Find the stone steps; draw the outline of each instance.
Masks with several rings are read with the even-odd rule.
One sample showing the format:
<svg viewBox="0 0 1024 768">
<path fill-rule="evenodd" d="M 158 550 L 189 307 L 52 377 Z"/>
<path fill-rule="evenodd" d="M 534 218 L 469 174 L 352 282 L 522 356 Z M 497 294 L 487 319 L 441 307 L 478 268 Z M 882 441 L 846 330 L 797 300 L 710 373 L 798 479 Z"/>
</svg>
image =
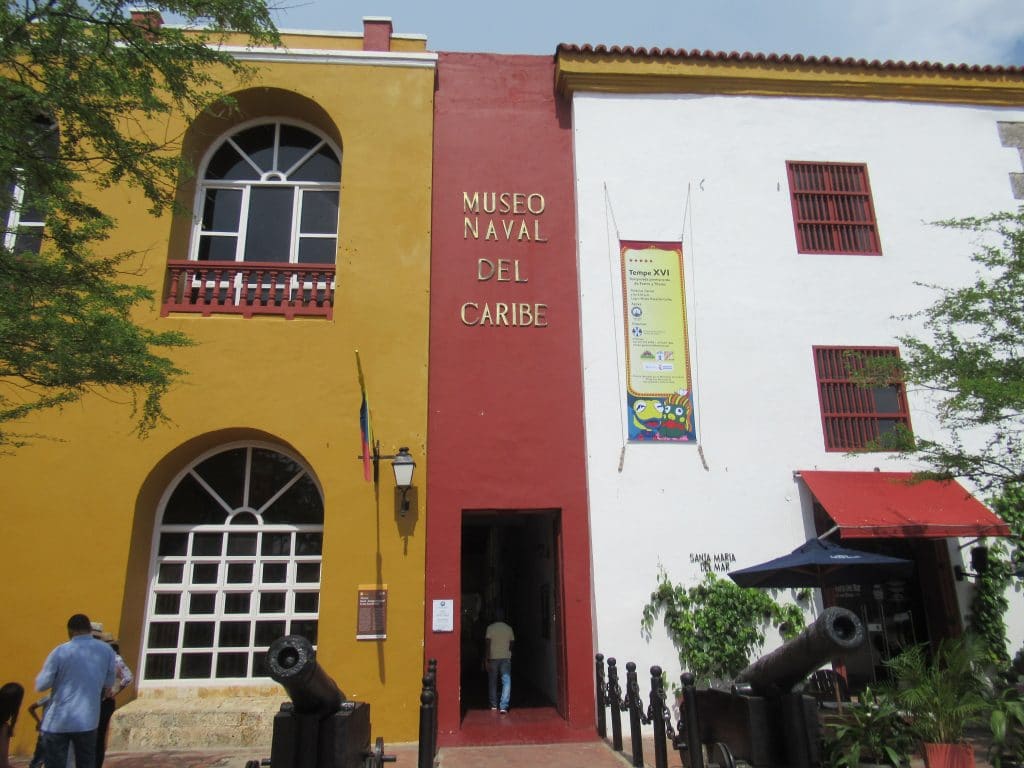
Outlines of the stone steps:
<svg viewBox="0 0 1024 768">
<path fill-rule="evenodd" d="M 143 692 L 134 700 L 117 708 L 111 721 L 108 738 L 108 751 L 151 751 L 181 749 L 221 749 L 252 748 L 269 754 L 273 718 L 288 696 L 278 687 L 259 688 L 198 689 L 186 688 Z"/>
</svg>

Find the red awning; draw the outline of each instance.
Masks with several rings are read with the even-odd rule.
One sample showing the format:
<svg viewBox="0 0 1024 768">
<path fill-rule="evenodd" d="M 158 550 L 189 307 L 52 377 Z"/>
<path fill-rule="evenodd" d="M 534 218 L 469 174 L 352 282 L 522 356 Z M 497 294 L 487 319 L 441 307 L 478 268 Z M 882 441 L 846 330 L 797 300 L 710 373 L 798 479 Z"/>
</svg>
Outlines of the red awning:
<svg viewBox="0 0 1024 768">
<path fill-rule="evenodd" d="M 830 517 L 837 525 L 843 538 L 920 538 L 1010 536 L 1009 527 L 957 482 L 928 480 L 911 483 L 912 474 L 899 472 L 800 471 L 799 475 Z"/>
</svg>

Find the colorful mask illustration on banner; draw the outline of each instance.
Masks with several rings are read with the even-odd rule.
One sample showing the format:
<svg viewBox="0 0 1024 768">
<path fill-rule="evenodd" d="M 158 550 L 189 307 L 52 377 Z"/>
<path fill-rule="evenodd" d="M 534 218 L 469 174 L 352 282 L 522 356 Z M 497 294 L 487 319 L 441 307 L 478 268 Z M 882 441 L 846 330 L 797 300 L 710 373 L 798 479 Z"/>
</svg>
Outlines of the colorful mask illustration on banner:
<svg viewBox="0 0 1024 768">
<path fill-rule="evenodd" d="M 690 442 L 696 439 L 692 416 L 693 412 L 691 394 L 685 390 L 662 397 L 638 397 L 628 394 L 628 399 L 631 415 L 628 438 L 630 441 L 639 440 Z"/>
</svg>

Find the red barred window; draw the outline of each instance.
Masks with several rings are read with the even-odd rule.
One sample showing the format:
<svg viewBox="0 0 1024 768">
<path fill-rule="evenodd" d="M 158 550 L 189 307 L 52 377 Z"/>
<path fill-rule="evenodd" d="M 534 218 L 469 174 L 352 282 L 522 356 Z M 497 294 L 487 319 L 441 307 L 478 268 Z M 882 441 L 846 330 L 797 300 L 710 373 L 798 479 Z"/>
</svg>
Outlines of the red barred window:
<svg viewBox="0 0 1024 768">
<path fill-rule="evenodd" d="M 896 438 L 895 432 L 900 429 L 910 433 L 911 427 L 905 389 L 902 381 L 876 386 L 865 386 L 854 381 L 850 373 L 861 368 L 873 358 L 891 357 L 898 359 L 900 354 L 896 348 L 876 347 L 859 348 L 841 347 L 814 347 L 813 351 L 826 451 L 888 450 L 884 446 L 887 438 Z"/>
<path fill-rule="evenodd" d="M 787 161 L 787 166 L 798 249 L 798 253 L 815 253 L 881 255 L 881 251 L 866 165 Z"/>
</svg>

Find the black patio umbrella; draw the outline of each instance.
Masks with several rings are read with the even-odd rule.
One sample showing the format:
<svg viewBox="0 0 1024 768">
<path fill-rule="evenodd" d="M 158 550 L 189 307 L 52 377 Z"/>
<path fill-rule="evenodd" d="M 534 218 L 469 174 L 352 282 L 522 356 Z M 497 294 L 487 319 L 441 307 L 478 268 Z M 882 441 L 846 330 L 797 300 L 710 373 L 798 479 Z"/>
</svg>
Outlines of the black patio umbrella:
<svg viewBox="0 0 1024 768">
<path fill-rule="evenodd" d="M 909 576 L 913 570 L 913 561 L 864 551 L 846 548 L 830 542 L 815 538 L 808 541 L 788 554 L 766 562 L 727 573 L 737 585 L 744 587 L 777 588 L 819 587 L 846 584 L 865 584 L 896 576 Z"/>
</svg>

